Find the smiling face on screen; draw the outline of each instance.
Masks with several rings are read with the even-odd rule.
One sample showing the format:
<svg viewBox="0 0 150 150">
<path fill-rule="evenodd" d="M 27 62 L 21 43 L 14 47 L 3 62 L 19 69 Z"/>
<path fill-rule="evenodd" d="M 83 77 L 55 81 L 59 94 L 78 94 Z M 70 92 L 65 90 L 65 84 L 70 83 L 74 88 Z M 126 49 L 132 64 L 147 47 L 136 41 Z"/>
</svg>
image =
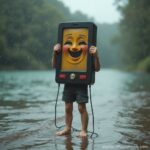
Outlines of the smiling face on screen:
<svg viewBox="0 0 150 150">
<path fill-rule="evenodd" d="M 81 29 L 66 29 L 64 30 L 63 41 L 63 51 L 65 60 L 72 64 L 77 64 L 83 61 L 83 60 L 86 56 L 88 45 L 88 30 L 86 29 L 79 28 Z"/>
<path fill-rule="evenodd" d="M 62 58 L 61 69 L 64 71 L 86 71 L 87 67 L 87 62 L 88 44 L 88 28 L 68 28 L 63 30 L 62 50 Z"/>
</svg>

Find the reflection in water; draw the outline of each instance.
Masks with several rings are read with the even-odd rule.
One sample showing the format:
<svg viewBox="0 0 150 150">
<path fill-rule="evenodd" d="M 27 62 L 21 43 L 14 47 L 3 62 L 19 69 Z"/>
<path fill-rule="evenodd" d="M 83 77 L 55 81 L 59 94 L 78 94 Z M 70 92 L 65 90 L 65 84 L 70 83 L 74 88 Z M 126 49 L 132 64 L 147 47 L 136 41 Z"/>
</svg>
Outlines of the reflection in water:
<svg viewBox="0 0 150 150">
<path fill-rule="evenodd" d="M 136 146 L 140 149 L 148 149 L 149 146 L 150 148 L 150 80 L 149 75 L 142 76 L 140 74 L 137 78 L 133 78 L 135 79 L 131 81 L 133 82 L 128 83 L 127 90 L 122 97 L 122 104 L 123 108 L 121 112 L 118 112 L 119 118 L 116 124 L 117 127 L 119 127 L 118 133 L 119 131 L 122 135 L 122 137 L 120 141 L 117 141 L 120 143 L 124 145 L 131 145 L 131 144 Z"/>
<path fill-rule="evenodd" d="M 66 150 L 71 150 L 76 149 L 72 147 L 76 144 L 74 142 L 73 144 L 72 138 L 73 137 L 69 136 L 67 138 L 66 136 L 65 144 L 66 146 Z M 80 138 L 81 142 L 80 145 L 80 149 L 82 150 L 86 150 L 86 149 L 88 145 L 88 138 Z"/>
<path fill-rule="evenodd" d="M 66 150 L 73 150 L 73 147 L 72 138 L 73 137 L 70 136 L 66 137 L 66 139 L 64 143 L 65 143 Z"/>
<path fill-rule="evenodd" d="M 85 150 L 87 148 L 88 144 L 88 138 L 82 138 L 81 146 L 81 150 Z"/>
<path fill-rule="evenodd" d="M 56 150 L 60 150 L 61 148 L 67 150 L 74 150 L 78 149 L 83 150 L 87 150 L 89 141 L 87 140 L 89 140 L 88 137 L 83 138 L 79 138 L 79 137 L 73 135 L 73 136 L 71 135 L 70 135 L 63 137 L 59 137 L 59 139 L 55 139 L 55 148 Z M 57 141 L 61 141 L 63 138 L 64 140 L 62 145 L 66 146 L 64 147 L 60 147 L 60 143 Z M 94 147 L 91 148 L 93 149 L 89 148 L 91 149 L 89 150 L 94 150 Z"/>
</svg>

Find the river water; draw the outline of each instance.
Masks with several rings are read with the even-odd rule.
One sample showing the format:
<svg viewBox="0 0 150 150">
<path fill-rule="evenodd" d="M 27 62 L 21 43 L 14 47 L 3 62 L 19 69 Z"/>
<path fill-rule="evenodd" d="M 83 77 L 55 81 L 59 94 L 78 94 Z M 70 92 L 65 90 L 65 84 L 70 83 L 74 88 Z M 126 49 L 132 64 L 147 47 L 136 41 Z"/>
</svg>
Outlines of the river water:
<svg viewBox="0 0 150 150">
<path fill-rule="evenodd" d="M 90 138 L 91 133 L 88 133 L 88 138 L 77 138 L 78 132 L 76 131 L 72 132 L 71 136 L 55 136 L 56 129 L 55 126 L 55 102 L 58 86 L 55 82 L 55 71 L 24 71 L 4 72 L 0 72 L 0 150 L 16 150 L 25 149 L 38 150 L 36 149 L 45 150 L 105 150 L 109 149 L 114 150 L 118 150 L 122 149 L 129 150 L 139 150 L 143 149 L 145 150 L 150 149 L 150 74 L 138 73 L 132 73 L 108 69 L 102 69 L 100 72 L 96 73 L 96 81 L 92 88 L 92 102 L 94 111 L 95 123 L 95 132 L 99 135 L 96 137 Z M 63 85 L 60 85 L 60 92 L 58 100 L 57 113 L 57 125 L 59 126 L 64 124 L 64 104 L 61 100 Z M 80 116 L 77 109 L 77 104 L 74 102 L 73 121 L 73 127 L 79 129 L 81 128 Z M 93 128 L 92 123 L 92 115 L 90 102 L 86 105 L 89 113 L 89 125 L 88 130 L 92 131 Z"/>
</svg>

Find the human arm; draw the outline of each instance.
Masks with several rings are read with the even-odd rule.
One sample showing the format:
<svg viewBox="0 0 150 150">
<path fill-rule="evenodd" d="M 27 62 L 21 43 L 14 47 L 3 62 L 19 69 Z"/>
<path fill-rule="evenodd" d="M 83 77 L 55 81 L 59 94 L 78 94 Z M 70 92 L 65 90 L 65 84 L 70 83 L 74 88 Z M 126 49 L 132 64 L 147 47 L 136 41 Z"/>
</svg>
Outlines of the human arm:
<svg viewBox="0 0 150 150">
<path fill-rule="evenodd" d="M 89 50 L 90 54 L 93 55 L 94 59 L 94 63 L 95 71 L 97 71 L 97 73 L 100 69 L 100 62 L 98 54 L 97 47 L 93 46 L 91 46 Z"/>
<path fill-rule="evenodd" d="M 55 68 L 56 67 L 57 53 L 59 53 L 61 50 L 61 45 L 60 44 L 56 44 L 53 49 L 52 59 L 51 62 L 52 68 Z"/>
</svg>

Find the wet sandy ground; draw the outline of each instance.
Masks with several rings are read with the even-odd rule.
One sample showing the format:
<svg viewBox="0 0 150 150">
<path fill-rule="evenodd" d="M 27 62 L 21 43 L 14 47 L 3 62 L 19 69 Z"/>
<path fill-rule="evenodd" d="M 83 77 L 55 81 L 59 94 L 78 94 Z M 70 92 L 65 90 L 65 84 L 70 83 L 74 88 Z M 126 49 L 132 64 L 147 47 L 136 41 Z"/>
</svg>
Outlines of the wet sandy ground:
<svg viewBox="0 0 150 150">
<path fill-rule="evenodd" d="M 150 77 L 148 74 L 130 73 L 106 69 L 96 74 L 96 82 L 92 87 L 92 101 L 94 110 L 95 122 L 95 131 L 99 136 L 95 138 L 90 138 L 91 133 L 88 134 L 88 138 L 77 138 L 78 132 L 73 130 L 71 136 L 62 136 L 60 137 L 55 135 L 56 130 L 54 123 L 54 108 L 57 89 L 57 85 L 54 81 L 54 72 L 16 72 L 8 74 L 4 72 L 0 74 L 0 124 L 1 124 L 0 131 L 0 149 L 13 149 L 17 150 L 22 149 L 44 150 L 48 149 L 53 150 L 79 150 L 77 149 L 86 150 L 93 150 L 108 149 L 116 150 L 125 149 L 137 150 L 142 149 L 146 150 L 150 148 L 150 81 Z M 57 125 L 64 125 L 64 105 L 61 99 L 63 84 L 61 86 L 57 110 Z M 74 112 L 73 127 L 79 129 L 81 128 L 80 116 L 77 109 L 77 105 L 75 102 L 74 107 Z M 92 116 L 90 103 L 88 103 L 87 107 L 89 114 L 89 126 L 88 130 L 92 132 Z"/>
</svg>

